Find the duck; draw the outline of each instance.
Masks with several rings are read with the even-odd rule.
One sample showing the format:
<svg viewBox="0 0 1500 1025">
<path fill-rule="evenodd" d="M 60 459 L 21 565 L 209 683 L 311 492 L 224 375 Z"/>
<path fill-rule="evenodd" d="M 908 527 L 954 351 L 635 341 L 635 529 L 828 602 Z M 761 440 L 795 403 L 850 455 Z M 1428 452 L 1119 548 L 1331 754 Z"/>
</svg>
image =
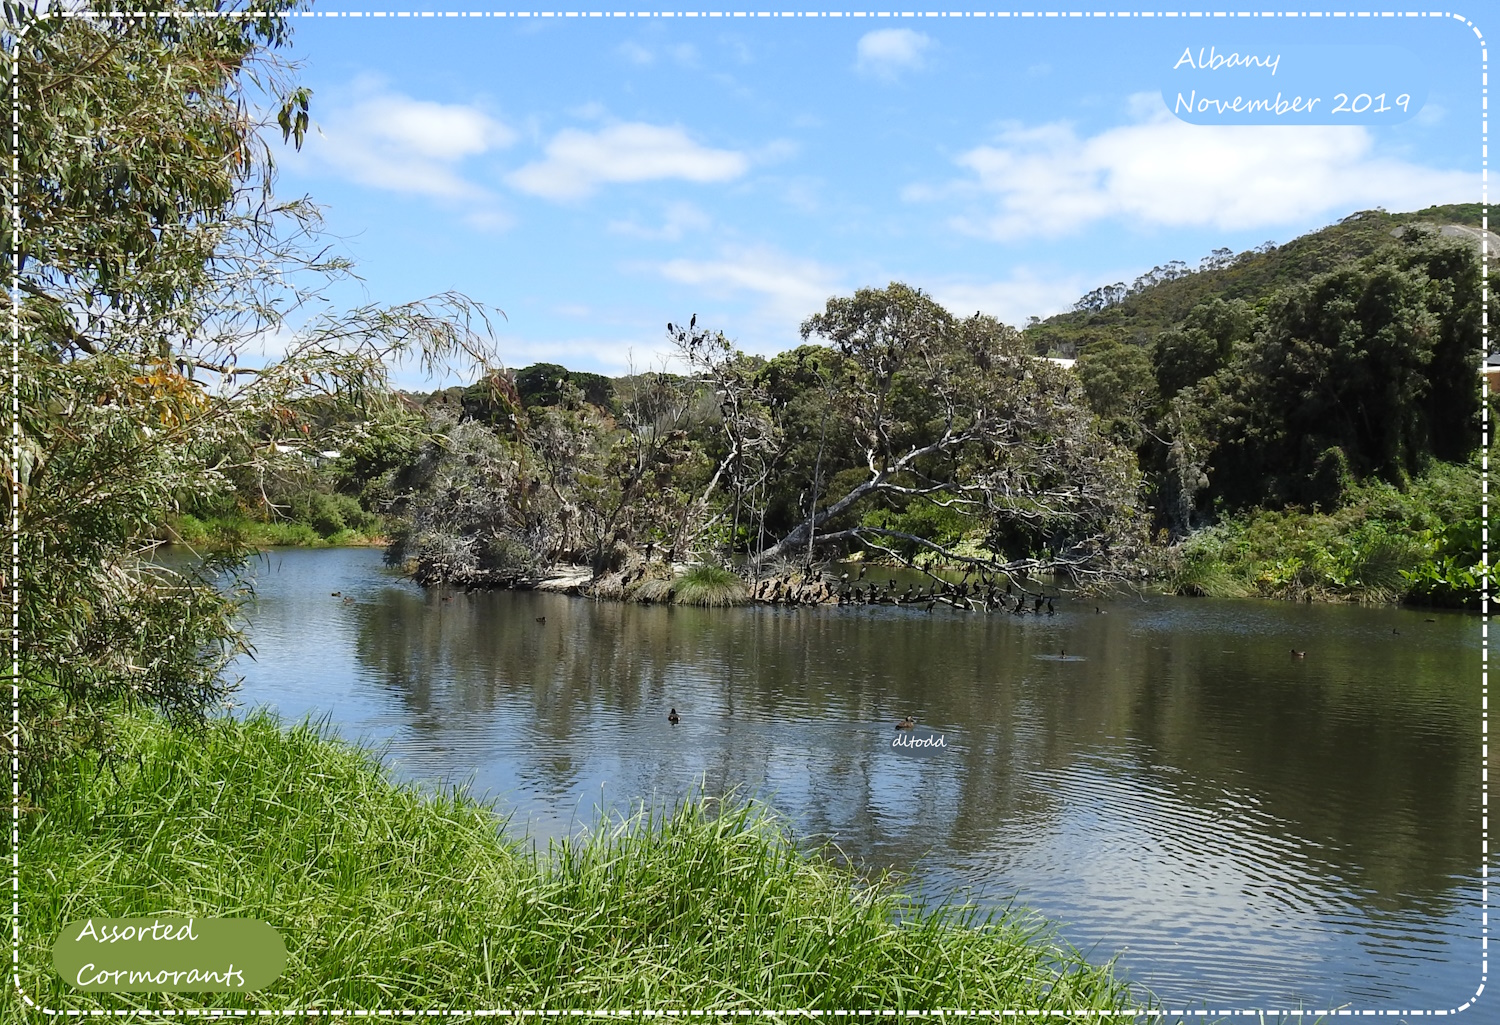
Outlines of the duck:
<svg viewBox="0 0 1500 1025">
<path fill-rule="evenodd" d="M 916 717 L 909 715 L 906 718 L 898 722 L 895 727 L 897 730 L 908 729 L 913 729 L 916 724 Z"/>
<path fill-rule="evenodd" d="M 674 706 L 670 711 L 668 717 L 667 716 L 669 723 L 676 725 L 681 721 L 680 716 Z"/>
<path fill-rule="evenodd" d="M 546 620 L 546 616 L 541 616 L 535 618 L 536 623 L 545 625 Z"/>
<path fill-rule="evenodd" d="M 1306 652 L 1295 649 L 1291 649 L 1290 652 L 1292 658 L 1297 659 L 1305 658 Z"/>
</svg>

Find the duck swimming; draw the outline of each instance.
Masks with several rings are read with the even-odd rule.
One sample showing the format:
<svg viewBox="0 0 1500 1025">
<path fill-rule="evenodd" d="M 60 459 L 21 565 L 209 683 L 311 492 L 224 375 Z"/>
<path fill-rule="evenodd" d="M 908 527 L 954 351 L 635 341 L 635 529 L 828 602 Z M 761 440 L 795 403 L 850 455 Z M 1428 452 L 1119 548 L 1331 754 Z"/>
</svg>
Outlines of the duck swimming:
<svg viewBox="0 0 1500 1025">
<path fill-rule="evenodd" d="M 1292 658 L 1299 659 L 1305 658 L 1307 652 L 1294 649 L 1291 649 L 1290 653 Z"/>
<path fill-rule="evenodd" d="M 669 723 L 676 725 L 680 722 L 680 717 L 675 707 L 672 707 L 667 718 L 668 718 Z"/>
<path fill-rule="evenodd" d="M 916 724 L 916 717 L 909 715 L 906 718 L 898 722 L 895 727 L 897 730 L 906 729 L 913 729 Z"/>
</svg>

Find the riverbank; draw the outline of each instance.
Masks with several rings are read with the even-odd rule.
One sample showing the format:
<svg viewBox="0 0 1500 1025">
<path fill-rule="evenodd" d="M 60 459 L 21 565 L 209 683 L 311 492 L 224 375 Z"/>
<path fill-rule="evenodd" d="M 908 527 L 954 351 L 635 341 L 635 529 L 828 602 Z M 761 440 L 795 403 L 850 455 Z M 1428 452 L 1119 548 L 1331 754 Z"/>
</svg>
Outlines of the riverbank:
<svg viewBox="0 0 1500 1025">
<path fill-rule="evenodd" d="M 695 798 L 666 815 L 645 815 L 540 853 L 502 835 L 494 811 L 459 794 L 430 795 L 392 782 L 367 755 L 305 726 L 286 729 L 269 716 L 215 720 L 191 733 L 148 715 L 125 718 L 115 758 L 103 769 L 93 757 L 71 763 L 23 822 L 21 837 L 21 985 L 39 1005 L 76 1011 L 305 1008 L 315 1010 L 816 1008 L 827 1010 L 969 1008 L 1044 1010 L 1075 1021 L 1096 1020 L 1088 1011 L 1133 1007 L 1128 990 L 1109 973 L 1051 945 L 1031 921 L 979 919 L 963 908 L 921 912 L 883 879 L 870 886 L 823 855 L 799 853 L 782 824 L 755 807 Z M 289 954 L 284 974 L 266 990 L 249 995 L 86 995 L 74 993 L 50 970 L 50 946 L 61 925 L 84 918 L 166 914 L 261 918 L 281 932 Z M 18 1021 L 17 996 L 6 986 L 0 1017 Z"/>
</svg>

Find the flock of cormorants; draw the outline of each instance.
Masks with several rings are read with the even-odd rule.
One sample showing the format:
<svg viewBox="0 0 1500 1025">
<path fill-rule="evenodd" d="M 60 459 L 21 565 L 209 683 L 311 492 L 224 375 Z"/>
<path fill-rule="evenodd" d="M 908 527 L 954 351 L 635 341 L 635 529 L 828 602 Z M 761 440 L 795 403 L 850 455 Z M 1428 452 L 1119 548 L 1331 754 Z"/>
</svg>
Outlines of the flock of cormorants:
<svg viewBox="0 0 1500 1025">
<path fill-rule="evenodd" d="M 792 572 L 757 583 L 751 594 L 756 600 L 772 604 L 809 605 L 816 604 L 922 606 L 929 612 L 942 605 L 965 611 L 1006 611 L 1018 616 L 1056 613 L 1054 597 L 1018 589 L 1008 575 L 1002 585 L 984 569 L 980 569 L 976 580 L 971 568 L 957 584 L 937 579 L 925 587 L 912 582 L 902 591 L 896 579 L 863 583 L 868 567 L 862 567 L 852 581 L 848 572 L 842 574 L 836 583 L 825 579 L 816 583 L 794 582 Z"/>
</svg>

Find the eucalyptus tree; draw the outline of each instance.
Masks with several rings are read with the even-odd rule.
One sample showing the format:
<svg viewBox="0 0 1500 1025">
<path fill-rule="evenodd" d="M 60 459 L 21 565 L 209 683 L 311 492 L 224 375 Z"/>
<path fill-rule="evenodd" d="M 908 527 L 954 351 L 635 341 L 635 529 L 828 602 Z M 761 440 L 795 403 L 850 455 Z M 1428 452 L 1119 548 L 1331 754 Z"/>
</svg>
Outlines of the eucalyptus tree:
<svg viewBox="0 0 1500 1025">
<path fill-rule="evenodd" d="M 859 543 L 879 548 L 885 540 L 900 539 L 936 551 L 947 559 L 975 561 L 934 540 L 867 523 L 861 515 L 883 501 L 921 501 L 960 511 L 985 524 L 993 541 L 1019 531 L 1034 540 L 1036 549 L 1012 561 L 1014 567 L 1092 571 L 1108 564 L 1112 548 L 1133 534 L 1137 476 L 1129 453 L 1102 433 L 1068 370 L 1031 356 L 1016 331 L 981 313 L 959 321 L 919 289 L 895 282 L 884 289 L 861 289 L 851 297 L 836 297 L 802 325 L 802 338 L 820 337 L 829 343 L 818 368 L 819 404 L 833 434 L 820 436 L 815 466 L 792 465 L 783 457 L 794 440 L 778 427 L 777 402 L 763 375 L 751 382 L 735 372 L 737 354 L 720 337 L 678 336 L 679 345 L 721 397 L 728 448 L 720 474 L 735 481 L 735 466 L 745 466 L 750 438 L 761 448 L 756 458 L 782 476 L 809 477 L 811 497 L 799 522 L 755 549 L 755 563 L 794 558 L 823 546 Z M 840 483 L 823 491 L 822 480 Z"/>
<path fill-rule="evenodd" d="M 20 617 L 19 724 L 6 739 L 19 752 L 28 789 L 51 758 L 107 742 L 107 710 L 118 700 L 146 702 L 178 716 L 198 717 L 229 689 L 224 666 L 246 644 L 234 626 L 239 589 L 215 587 L 219 572 L 241 565 L 247 552 L 231 544 L 197 571 L 172 572 L 149 559 L 156 522 L 177 501 L 249 487 L 391 409 L 385 360 L 412 353 L 429 366 L 463 355 L 487 361 L 485 312 L 457 294 L 399 308 L 313 314 L 320 287 L 349 266 L 314 249 L 319 216 L 308 200 L 278 201 L 274 193 L 273 137 L 300 145 L 308 124 L 308 92 L 295 86 L 275 51 L 286 43 L 296 0 L 236 5 L 184 0 L 156 11 L 124 14 L 88 2 L 50 9 L 5 3 L 4 58 L 21 114 L 16 145 L 3 133 L 9 177 L 3 242 L 14 257 L 5 315 L 16 330 L 16 441 L 3 462 L 17 504 L 18 574 L 6 590 Z M 287 338 L 284 354 L 255 368 L 247 364 L 256 344 Z M 350 413 L 345 417 L 308 416 L 313 397 Z"/>
</svg>

